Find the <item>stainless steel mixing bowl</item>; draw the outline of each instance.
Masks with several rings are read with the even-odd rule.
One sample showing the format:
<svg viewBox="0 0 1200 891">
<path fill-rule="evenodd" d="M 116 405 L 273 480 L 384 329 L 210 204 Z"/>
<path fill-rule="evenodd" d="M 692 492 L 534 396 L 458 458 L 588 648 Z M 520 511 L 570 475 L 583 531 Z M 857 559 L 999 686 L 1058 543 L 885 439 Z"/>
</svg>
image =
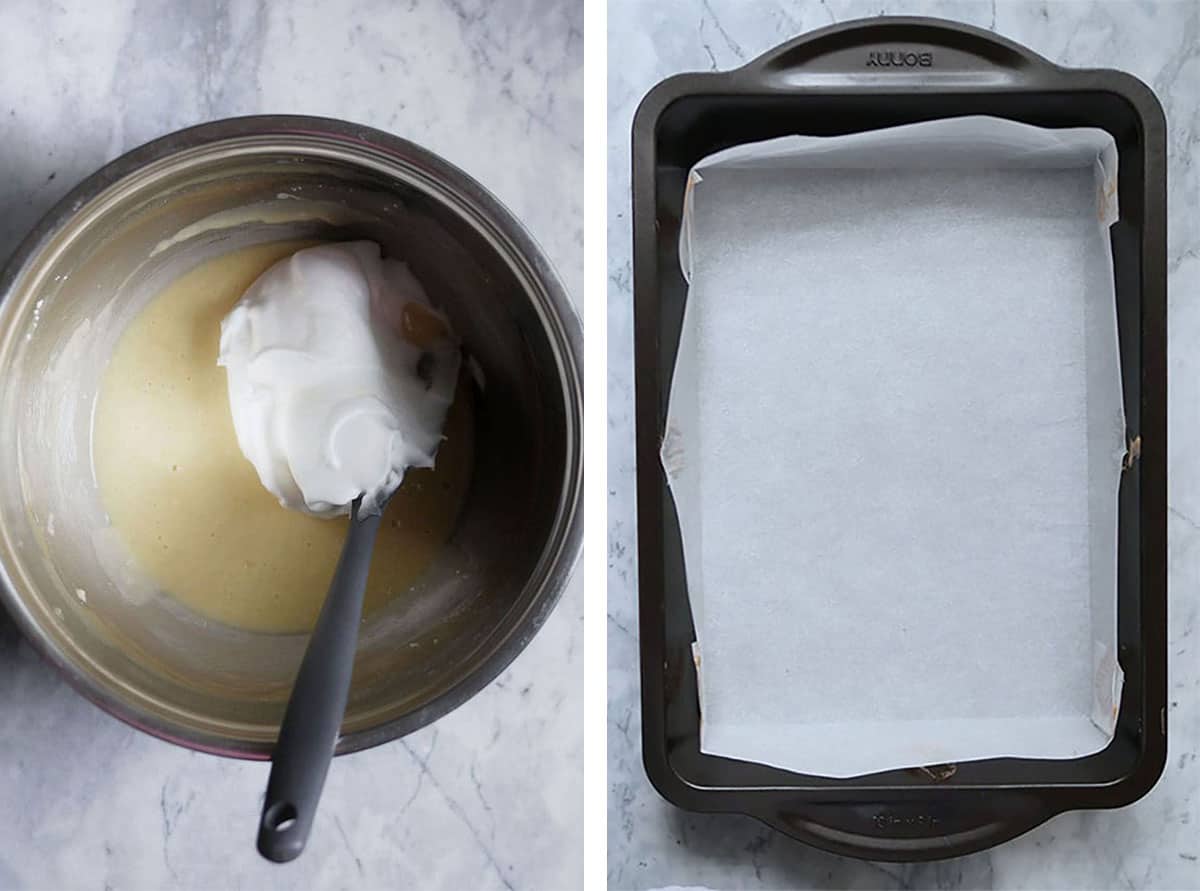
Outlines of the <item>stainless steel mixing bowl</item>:
<svg viewBox="0 0 1200 891">
<path fill-rule="evenodd" d="M 127 154 L 87 179 L 52 210 L 17 250 L 0 281 L 0 597 L 25 634 L 79 691 L 108 711 L 143 730 L 196 749 L 249 758 L 268 757 L 307 637 L 252 633 L 207 621 L 141 580 L 108 530 L 90 459 L 91 414 L 102 369 L 123 327 L 167 281 L 204 259 L 252 243 L 302 237 L 336 240 L 368 237 L 407 262 L 447 313 L 483 374 L 476 406 L 476 464 L 466 502 L 449 542 L 408 596 L 369 618 L 363 629 L 339 754 L 375 745 L 420 728 L 463 702 L 494 678 L 525 646 L 557 600 L 578 554 L 581 528 L 581 350 L 578 323 L 554 272 L 524 229 L 485 189 L 455 168 L 407 141 L 367 128 L 328 119 L 268 116 L 225 120 L 172 134 Z"/>
</svg>

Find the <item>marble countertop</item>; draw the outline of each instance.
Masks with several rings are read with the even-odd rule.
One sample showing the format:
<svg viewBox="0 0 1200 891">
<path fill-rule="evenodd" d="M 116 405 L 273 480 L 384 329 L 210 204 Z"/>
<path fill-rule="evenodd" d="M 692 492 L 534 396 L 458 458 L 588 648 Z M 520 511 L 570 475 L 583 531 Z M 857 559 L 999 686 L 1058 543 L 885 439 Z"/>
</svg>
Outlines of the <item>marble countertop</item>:
<svg viewBox="0 0 1200 891">
<path fill-rule="evenodd" d="M 676 886 L 727 888 L 1082 888 L 1200 889 L 1200 424 L 1195 408 L 1200 401 L 1200 164 L 1200 4 L 1111 2 L 816 0 L 611 0 L 609 7 L 608 165 L 609 169 L 609 605 L 609 881 L 612 888 L 637 889 Z M 835 22 L 882 13 L 942 16 L 993 29 L 1064 65 L 1115 67 L 1132 72 L 1156 89 L 1169 121 L 1169 366 L 1170 372 L 1169 571 L 1170 599 L 1169 760 L 1161 780 L 1145 798 L 1124 810 L 1064 814 L 1000 848 L 957 860 L 913 865 L 864 863 L 829 855 L 794 842 L 748 818 L 684 813 L 665 803 L 649 785 L 641 766 L 637 644 L 632 363 L 629 135 L 633 112 L 649 87 L 676 72 L 732 68 L 798 34 Z"/>
<path fill-rule="evenodd" d="M 0 613 L 0 889 L 335 888 L 559 889 L 578 886 L 582 867 L 581 583 L 577 573 L 563 600 L 526 651 L 486 690 L 434 725 L 393 744 L 339 759 L 332 768 L 307 852 L 282 868 L 259 859 L 253 845 L 268 766 L 196 754 L 136 732 L 81 699 L 41 662 Z M 392 131 L 435 151 L 482 181 L 526 223 L 559 270 L 571 294 L 582 292 L 582 4 L 573 0 L 444 0 L 386 3 L 242 2 L 211 4 L 112 0 L 102 5 L 14 0 L 0 8 L 0 253 L 6 256 L 38 217 L 75 183 L 108 160 L 153 137 L 202 121 L 249 113 L 306 113 L 339 117 Z"/>
</svg>

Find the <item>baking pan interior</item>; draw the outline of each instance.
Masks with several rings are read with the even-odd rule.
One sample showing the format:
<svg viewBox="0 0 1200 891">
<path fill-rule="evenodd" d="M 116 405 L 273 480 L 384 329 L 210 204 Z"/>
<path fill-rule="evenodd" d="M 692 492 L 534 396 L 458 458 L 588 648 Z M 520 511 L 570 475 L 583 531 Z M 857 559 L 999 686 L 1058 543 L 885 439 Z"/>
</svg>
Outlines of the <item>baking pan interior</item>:
<svg viewBox="0 0 1200 891">
<path fill-rule="evenodd" d="M 967 114 L 990 114 L 1045 127 L 1098 126 L 1113 135 L 1120 153 L 1119 196 L 1122 217 L 1111 229 L 1126 420 L 1129 431 L 1139 430 L 1140 368 L 1139 232 L 1144 215 L 1141 165 L 1143 150 L 1136 112 L 1115 93 L 1041 93 L 1014 94 L 845 96 L 688 96 L 675 101 L 661 113 L 655 135 L 659 353 L 658 388 L 663 416 L 680 332 L 686 288 L 676 257 L 685 181 L 693 163 L 728 146 L 786 135 L 835 135 Z M 850 779 L 825 779 L 702 754 L 699 748 L 699 715 L 691 643 L 696 639 L 687 595 L 677 517 L 664 481 L 661 487 L 665 661 L 667 758 L 672 771 L 685 781 L 698 786 L 797 788 L 846 787 L 868 788 L 927 785 L 932 781 L 928 771 L 906 769 Z M 1118 583 L 1118 648 L 1126 679 L 1114 741 L 1094 756 L 1072 760 L 996 759 L 964 763 L 940 783 L 956 786 L 1029 785 L 1071 783 L 1097 784 L 1118 781 L 1136 766 L 1141 746 L 1142 705 L 1140 701 L 1142 648 L 1138 603 L 1140 594 L 1138 473 L 1123 474 L 1119 498 Z M 645 455 L 638 456 L 642 473 L 661 473 Z"/>
</svg>

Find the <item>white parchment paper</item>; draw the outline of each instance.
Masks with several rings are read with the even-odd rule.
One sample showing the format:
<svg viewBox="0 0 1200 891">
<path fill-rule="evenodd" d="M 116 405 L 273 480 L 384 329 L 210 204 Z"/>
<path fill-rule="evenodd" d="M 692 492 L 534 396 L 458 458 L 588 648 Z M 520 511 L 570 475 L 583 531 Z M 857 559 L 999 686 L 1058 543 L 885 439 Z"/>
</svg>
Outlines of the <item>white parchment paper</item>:
<svg viewBox="0 0 1200 891">
<path fill-rule="evenodd" d="M 817 775 L 843 777 L 896 768 L 996 757 L 1073 758 L 1099 751 L 1111 740 L 1123 677 L 1115 656 L 1117 490 L 1125 446 L 1109 225 L 1116 219 L 1116 148 L 1109 134 L 1093 129 L 1048 130 L 989 117 L 967 117 L 833 138 L 791 137 L 734 148 L 700 162 L 690 177 L 679 253 L 689 290 L 662 454 L 682 528 L 689 593 L 697 628 L 703 751 Z"/>
</svg>

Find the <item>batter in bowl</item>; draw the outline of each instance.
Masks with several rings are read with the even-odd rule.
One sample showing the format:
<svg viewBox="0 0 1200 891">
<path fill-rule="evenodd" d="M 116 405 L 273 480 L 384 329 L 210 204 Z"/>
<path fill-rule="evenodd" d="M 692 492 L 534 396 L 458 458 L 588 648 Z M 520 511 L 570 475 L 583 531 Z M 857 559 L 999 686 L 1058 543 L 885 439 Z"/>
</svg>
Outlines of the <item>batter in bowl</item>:
<svg viewBox="0 0 1200 891">
<path fill-rule="evenodd" d="M 311 629 L 322 604 L 345 537 L 346 518 L 324 519 L 283 507 L 265 487 L 239 447 L 230 412 L 226 370 L 217 365 L 221 322 L 248 288 L 268 267 L 311 243 L 287 242 L 245 248 L 206 262 L 174 281 L 133 320 L 118 342 L 101 384 L 93 426 L 93 469 L 110 522 L 138 567 L 163 591 L 204 617 L 251 631 L 300 632 Z M 473 459 L 473 411 L 471 386 L 461 378 L 446 419 L 434 469 L 410 469 L 385 510 L 366 593 L 367 613 L 404 594 L 427 567 L 452 530 L 468 486 Z"/>
</svg>

